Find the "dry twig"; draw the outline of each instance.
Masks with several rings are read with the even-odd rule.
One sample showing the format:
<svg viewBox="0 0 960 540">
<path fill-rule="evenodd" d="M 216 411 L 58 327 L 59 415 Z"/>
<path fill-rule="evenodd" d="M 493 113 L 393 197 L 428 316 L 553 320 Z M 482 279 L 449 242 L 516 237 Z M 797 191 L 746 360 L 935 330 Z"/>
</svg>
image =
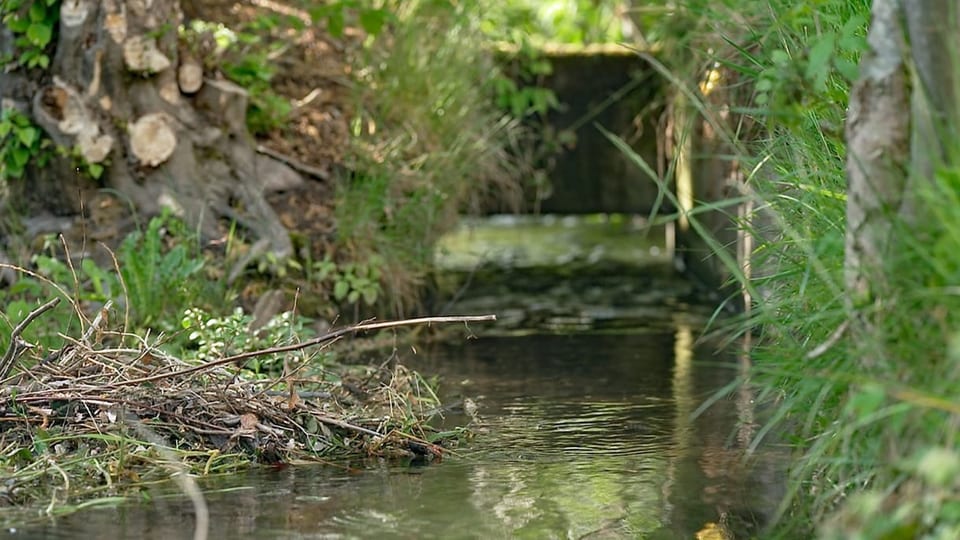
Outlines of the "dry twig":
<svg viewBox="0 0 960 540">
<path fill-rule="evenodd" d="M 32 346 L 22 340 L 21 335 L 30 324 L 42 314 L 57 306 L 60 302 L 62 298 L 56 297 L 30 312 L 25 319 L 18 324 L 12 331 L 8 348 L 2 359 L 0 359 L 0 379 L 5 379 L 14 366 L 21 352 L 26 348 Z"/>
</svg>

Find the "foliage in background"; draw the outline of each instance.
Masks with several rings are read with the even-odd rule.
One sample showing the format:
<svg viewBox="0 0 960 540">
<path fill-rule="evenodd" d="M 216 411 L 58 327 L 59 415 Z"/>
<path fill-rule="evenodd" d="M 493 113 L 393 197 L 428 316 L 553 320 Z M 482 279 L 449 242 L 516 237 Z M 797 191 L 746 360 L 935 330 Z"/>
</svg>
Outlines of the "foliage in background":
<svg viewBox="0 0 960 540">
<path fill-rule="evenodd" d="M 276 72 L 271 60 L 272 54 L 286 45 L 282 42 L 264 39 L 274 30 L 284 26 L 280 23 L 296 24 L 300 21 L 294 17 L 282 18 L 275 14 L 261 16 L 245 28 L 235 31 L 216 24 L 194 21 L 184 33 L 188 42 L 201 40 L 204 34 L 213 36 L 216 42 L 215 59 L 207 59 L 205 63 L 218 65 L 226 77 L 247 90 L 250 99 L 247 110 L 247 127 L 254 135 L 266 133 L 285 124 L 292 109 L 290 102 L 272 90 L 271 81 Z M 301 22 L 297 28 L 303 29 Z"/>
<path fill-rule="evenodd" d="M 44 151 L 50 143 L 43 135 L 42 130 L 32 122 L 30 118 L 13 107 L 3 108 L 0 112 L 0 183 L 22 177 L 28 164 L 34 159 L 37 165 L 42 167 L 49 158 L 48 154 Z"/>
<path fill-rule="evenodd" d="M 60 11 L 60 0 L 0 0 L 0 23 L 14 35 L 14 44 L 18 56 L 0 57 L 0 67 L 14 62 L 26 68 L 38 67 L 45 70 L 49 65 L 50 59 L 46 52 L 47 47 L 51 44 L 58 24 Z"/>
<path fill-rule="evenodd" d="M 478 3 L 482 13 L 481 30 L 493 39 L 510 43 L 521 43 L 532 42 L 535 46 L 547 43 L 589 44 L 594 43 L 617 43 L 631 40 L 634 31 L 633 24 L 627 14 L 627 5 L 622 0 L 511 0 L 507 1 L 483 0 Z"/>
<path fill-rule="evenodd" d="M 332 36 L 338 38 L 343 35 L 348 20 L 355 19 L 357 25 L 370 36 L 375 37 L 381 33 L 385 25 L 396 20 L 392 11 L 381 6 L 373 6 L 369 1 L 361 0 L 335 0 L 318 5 L 314 2 L 310 2 L 305 5 L 312 21 L 316 23 L 321 21 L 325 22 L 327 30 Z"/>
<path fill-rule="evenodd" d="M 501 199 L 516 196 L 520 168 L 510 150 L 518 133 L 517 120 L 495 108 L 492 82 L 498 71 L 478 25 L 474 6 L 458 3 L 407 1 L 387 5 L 396 18 L 390 29 L 367 50 L 357 88 L 358 112 L 353 123 L 354 146 L 352 167 L 356 172 L 340 186 L 336 211 L 340 249 L 353 261 L 368 261 L 375 253 L 383 259 L 379 270 L 386 297 L 392 299 L 395 314 L 406 311 L 432 261 L 432 251 L 435 240 L 456 221 L 458 211 L 479 207 L 484 199 L 494 195 Z"/>
<path fill-rule="evenodd" d="M 180 316 L 185 306 L 212 308 L 223 305 L 235 294 L 228 291 L 222 282 L 205 273 L 207 262 L 194 238 L 179 220 L 165 214 L 151 220 L 145 230 L 132 233 L 122 243 L 116 254 L 117 268 L 101 266 L 87 256 L 76 264 L 66 263 L 56 238 L 49 237 L 42 253 L 35 254 L 32 261 L 37 275 L 22 274 L 13 285 L 0 291 L 0 301 L 4 307 L 0 330 L 0 349 L 5 349 L 10 330 L 38 305 L 55 296 L 65 297 L 92 311 L 112 300 L 116 310 L 124 315 L 122 322 L 130 332 L 143 332 L 149 329 L 166 334 L 180 330 Z M 61 307 L 29 326 L 25 339 L 50 349 L 59 347 L 62 342 L 57 333 L 66 333 L 77 324 L 76 315 Z"/>
<path fill-rule="evenodd" d="M 210 361 L 247 351 L 260 350 L 309 340 L 315 334 L 308 325 L 311 321 L 290 311 L 284 312 L 272 318 L 260 328 L 252 329 L 254 318 L 238 307 L 228 314 L 218 315 L 196 308 L 186 309 L 181 320 L 182 327 L 187 333 L 186 349 L 194 351 L 193 357 L 201 361 Z M 283 361 L 287 354 L 263 355 L 249 360 L 242 366 L 257 375 L 280 375 L 283 371 Z M 330 360 L 332 353 L 319 353 L 311 361 L 311 370 L 323 368 L 324 363 L 316 358 Z"/>
</svg>

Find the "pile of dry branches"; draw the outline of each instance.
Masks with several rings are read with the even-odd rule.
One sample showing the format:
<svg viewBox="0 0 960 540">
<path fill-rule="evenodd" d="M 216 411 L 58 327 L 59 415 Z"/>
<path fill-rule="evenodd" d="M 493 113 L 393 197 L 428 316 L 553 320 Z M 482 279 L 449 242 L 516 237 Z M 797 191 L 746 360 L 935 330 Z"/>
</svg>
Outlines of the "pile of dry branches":
<svg viewBox="0 0 960 540">
<path fill-rule="evenodd" d="M 0 364 L 0 440 L 5 446 L 20 440 L 26 445 L 41 428 L 44 433 L 57 433 L 55 452 L 62 454 L 72 451 L 85 435 L 95 435 L 98 442 L 108 441 L 111 434 L 131 436 L 166 450 L 187 451 L 200 456 L 244 455 L 252 461 L 275 463 L 346 453 L 441 456 L 441 447 L 427 442 L 425 433 L 419 426 L 401 431 L 398 427 L 418 424 L 408 415 L 436 407 L 435 396 L 421 384 L 419 377 L 399 366 L 374 368 L 352 383 L 297 376 L 302 371 L 285 362 L 284 375 L 269 379 L 240 376 L 242 363 L 251 358 L 327 347 L 342 337 L 364 331 L 407 325 L 492 320 L 493 316 L 428 318 L 352 325 L 300 343 L 244 353 L 204 363 L 190 362 L 169 356 L 142 340 L 133 348 L 112 347 L 102 344 L 129 341 L 130 336 L 100 330 L 103 318 L 98 316 L 79 339 L 68 340 L 68 345 L 10 376 L 21 354 L 28 349 L 19 334 L 34 319 L 57 303 L 52 301 L 37 309 L 13 331 L 10 348 Z"/>
</svg>

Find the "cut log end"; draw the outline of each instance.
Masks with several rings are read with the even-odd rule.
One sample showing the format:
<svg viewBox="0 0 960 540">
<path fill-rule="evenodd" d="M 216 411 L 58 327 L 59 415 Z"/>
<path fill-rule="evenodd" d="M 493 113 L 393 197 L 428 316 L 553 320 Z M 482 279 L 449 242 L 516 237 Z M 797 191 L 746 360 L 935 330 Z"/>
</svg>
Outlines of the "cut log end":
<svg viewBox="0 0 960 540">
<path fill-rule="evenodd" d="M 92 8 L 90 0 L 88 0 L 62 2 L 60 8 L 60 20 L 64 27 L 69 28 L 75 28 L 81 26 L 86 20 Z"/>
<path fill-rule="evenodd" d="M 197 92 L 203 84 L 203 68 L 201 64 L 192 58 L 183 57 L 178 69 L 178 82 L 181 92 L 188 94 L 193 94 Z"/>
<path fill-rule="evenodd" d="M 110 135 L 103 134 L 96 136 L 89 136 L 82 134 L 77 139 L 77 146 L 82 158 L 88 163 L 101 163 L 108 157 L 113 147 L 113 139 Z"/>
<path fill-rule="evenodd" d="M 144 36 L 134 36 L 129 38 L 124 42 L 123 49 L 123 54 L 125 63 L 128 69 L 135 72 L 148 73 L 156 73 L 164 70 L 171 66 L 171 61 L 159 50 L 155 39 Z"/>
<path fill-rule="evenodd" d="M 177 138 L 165 115 L 161 113 L 151 113 L 141 117 L 128 127 L 131 151 L 140 164 L 151 167 L 155 167 L 166 161 L 173 153 L 177 144 Z"/>
</svg>

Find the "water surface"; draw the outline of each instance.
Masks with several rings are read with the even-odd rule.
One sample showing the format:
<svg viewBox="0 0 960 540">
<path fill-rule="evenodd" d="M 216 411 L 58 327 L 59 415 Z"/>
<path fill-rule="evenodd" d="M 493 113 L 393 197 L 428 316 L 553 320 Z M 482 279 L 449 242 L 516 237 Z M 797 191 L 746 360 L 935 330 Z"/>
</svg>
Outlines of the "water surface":
<svg viewBox="0 0 960 540">
<path fill-rule="evenodd" d="M 572 220 L 545 219 L 538 222 L 492 222 L 485 228 L 465 228 L 444 243 L 451 298 L 445 305 L 447 313 L 499 314 L 501 326 L 472 328 L 478 338 L 424 349 L 400 351 L 401 360 L 427 374 L 442 375 L 441 396 L 450 404 L 469 398 L 477 404 L 478 421 L 454 409 L 441 421 L 452 427 L 472 422 L 475 437 L 442 462 L 425 465 L 381 461 L 343 466 L 295 466 L 280 470 L 260 469 L 228 477 L 200 479 L 211 514 L 210 538 L 729 538 L 756 530 L 778 499 L 782 483 L 771 460 L 757 459 L 749 473 L 742 453 L 754 430 L 752 395 L 736 391 L 695 416 L 701 404 L 736 376 L 740 364 L 708 343 L 696 345 L 713 310 L 690 299 L 691 286 L 674 275 L 669 247 L 638 234 L 629 220 L 588 222 L 580 228 Z M 59 519 L 41 521 L 8 533 L 17 538 L 191 538 L 194 512 L 188 501 L 158 488 L 150 503 L 133 503 L 117 508 L 86 511 Z"/>
<path fill-rule="evenodd" d="M 692 346 L 696 330 L 680 317 L 674 331 L 624 334 L 536 335 L 483 338 L 406 355 L 417 368 L 444 374 L 446 397 L 468 396 L 477 402 L 481 419 L 475 439 L 442 462 L 420 467 L 409 463 L 372 463 L 361 473 L 330 467 L 307 466 L 258 471 L 204 481 L 212 522 L 211 538 L 694 538 L 697 532 L 711 525 L 760 521 L 777 489 L 775 479 L 746 475 L 734 427 L 739 410 L 736 398 L 725 399 L 694 420 L 690 415 L 702 401 L 732 376 L 732 368 L 708 349 L 696 351 Z M 189 538 L 193 522 L 191 505 L 180 499 L 162 499 L 150 504 L 133 504 L 114 509 L 87 511 L 19 531 L 15 536 L 25 538 Z M 470 418 L 450 412 L 445 421 L 454 425 Z"/>
</svg>

